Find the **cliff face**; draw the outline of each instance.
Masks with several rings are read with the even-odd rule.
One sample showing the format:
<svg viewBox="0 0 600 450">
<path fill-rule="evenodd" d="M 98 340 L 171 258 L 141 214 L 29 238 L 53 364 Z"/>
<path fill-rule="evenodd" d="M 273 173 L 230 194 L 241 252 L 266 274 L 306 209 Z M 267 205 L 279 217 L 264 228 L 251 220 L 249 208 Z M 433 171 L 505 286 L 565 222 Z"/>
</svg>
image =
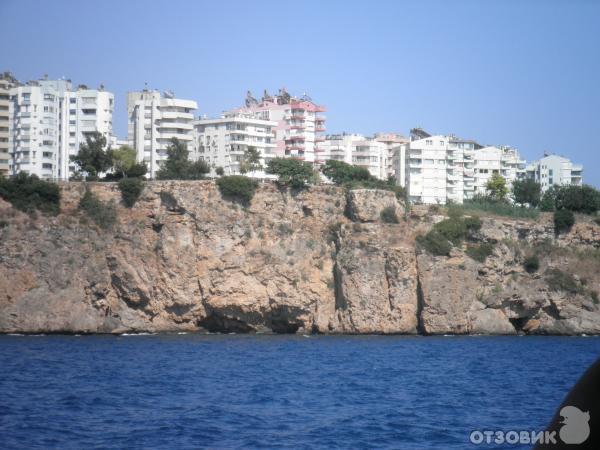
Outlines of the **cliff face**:
<svg viewBox="0 0 600 450">
<path fill-rule="evenodd" d="M 595 292 L 600 291 L 600 227 L 589 220 L 579 220 L 571 232 L 555 240 L 551 220 L 545 216 L 536 222 L 486 218 L 475 240 L 495 243 L 493 254 L 483 263 L 472 260 L 459 248 L 453 250 L 450 257 L 433 257 L 415 246 L 415 234 L 427 231 L 438 218 L 417 207 L 409 220 L 403 220 L 404 209 L 389 191 L 357 190 L 346 195 L 339 187 L 321 187 L 290 193 L 270 184 L 262 185 L 247 208 L 222 197 L 213 182 L 150 182 L 132 210 L 118 206 L 118 223 L 112 231 L 101 231 L 76 208 L 86 186 L 76 183 L 63 185 L 60 216 L 30 218 L 0 200 L 0 213 L 4 226 L 0 230 L 0 332 L 97 332 L 180 331 L 310 333 L 490 333 L 513 334 L 517 332 L 563 334 L 600 333 L 600 313 Z M 523 259 L 534 244 L 547 246 L 538 271 L 530 275 L 523 268 Z M 575 275 L 575 288 L 557 289 L 547 278 L 553 267 Z M 115 184 L 102 183 L 89 186 L 102 200 L 121 200 Z M 393 208 L 400 219 L 399 224 L 381 224 L 380 213 L 385 207 Z"/>
</svg>

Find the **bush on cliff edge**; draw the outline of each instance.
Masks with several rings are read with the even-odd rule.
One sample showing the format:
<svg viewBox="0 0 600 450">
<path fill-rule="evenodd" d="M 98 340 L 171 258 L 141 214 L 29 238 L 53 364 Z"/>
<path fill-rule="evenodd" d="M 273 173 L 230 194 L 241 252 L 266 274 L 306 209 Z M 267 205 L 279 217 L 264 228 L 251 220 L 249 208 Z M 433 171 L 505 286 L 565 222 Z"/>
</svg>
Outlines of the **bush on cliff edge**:
<svg viewBox="0 0 600 450">
<path fill-rule="evenodd" d="M 237 199 L 245 203 L 250 203 L 258 186 L 258 182 L 248 177 L 241 175 L 233 175 L 229 176 L 224 176 L 218 179 L 216 183 L 223 197 Z"/>
<path fill-rule="evenodd" d="M 117 218 L 117 213 L 114 202 L 103 202 L 94 194 L 88 189 L 87 189 L 80 201 L 79 208 L 100 227 L 104 229 L 110 229 L 115 225 Z"/>
<path fill-rule="evenodd" d="M 0 175 L 0 197 L 11 203 L 13 207 L 24 212 L 31 213 L 37 210 L 47 214 L 58 215 L 60 208 L 60 192 L 57 185 L 40 179 L 35 175 L 31 175 L 21 172 L 11 178 L 7 179 Z"/>
<path fill-rule="evenodd" d="M 118 186 L 121 192 L 122 200 L 126 207 L 130 208 L 134 206 L 141 194 L 144 188 L 144 184 L 142 180 L 138 178 L 124 178 L 119 181 Z"/>
</svg>

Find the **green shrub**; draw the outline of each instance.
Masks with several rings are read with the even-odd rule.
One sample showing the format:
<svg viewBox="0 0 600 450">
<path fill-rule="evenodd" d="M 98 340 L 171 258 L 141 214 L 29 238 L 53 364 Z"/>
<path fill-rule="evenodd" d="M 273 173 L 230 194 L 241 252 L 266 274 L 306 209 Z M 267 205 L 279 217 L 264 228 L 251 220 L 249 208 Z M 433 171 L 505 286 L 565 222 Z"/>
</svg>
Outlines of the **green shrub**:
<svg viewBox="0 0 600 450">
<path fill-rule="evenodd" d="M 295 188 L 304 188 L 308 184 L 313 181 L 315 173 L 313 170 L 312 165 L 300 160 L 292 158 L 282 158 L 281 157 L 270 159 L 267 165 L 266 173 L 278 176 L 278 184 Z"/>
<path fill-rule="evenodd" d="M 397 199 L 402 200 L 406 200 L 406 193 L 405 189 L 401 186 L 390 184 L 389 182 L 373 178 L 368 180 L 352 181 L 347 182 L 343 185 L 346 190 L 359 189 L 374 189 L 385 190 L 389 191 L 394 192 Z"/>
<path fill-rule="evenodd" d="M 475 232 L 480 230 L 482 226 L 482 222 L 480 218 L 478 216 L 474 216 L 472 217 L 468 217 L 464 219 L 464 221 L 467 231 Z"/>
<path fill-rule="evenodd" d="M 218 187 L 223 197 L 226 197 L 239 200 L 245 203 L 249 203 L 251 200 L 258 186 L 258 182 L 248 177 L 241 175 L 233 175 L 229 176 L 223 176 L 216 181 Z"/>
<path fill-rule="evenodd" d="M 455 245 L 459 244 L 467 235 L 467 228 L 465 222 L 461 219 L 454 218 L 450 218 L 442 221 L 434 225 L 434 229 Z"/>
<path fill-rule="evenodd" d="M 187 149 L 187 144 L 181 141 L 176 138 L 172 138 L 171 143 L 166 149 L 167 155 L 167 159 L 162 162 L 159 170 L 156 175 L 157 179 L 164 180 L 193 180 L 202 179 L 204 175 L 210 172 L 210 168 L 204 160 L 200 160 L 193 162 L 188 159 L 189 153 Z"/>
<path fill-rule="evenodd" d="M 144 188 L 144 184 L 142 180 L 138 178 L 124 178 L 119 181 L 118 186 L 121 192 L 122 200 L 125 206 L 129 208 L 133 207 L 136 202 L 141 194 Z"/>
<path fill-rule="evenodd" d="M 37 210 L 50 215 L 58 215 L 60 208 L 60 192 L 57 185 L 40 179 L 35 175 L 31 175 L 21 172 L 11 178 L 7 179 L 0 176 L 0 197 L 9 202 L 17 209 L 29 213 L 31 213 Z"/>
<path fill-rule="evenodd" d="M 554 291 L 562 291 L 574 294 L 582 294 L 584 290 L 577 282 L 573 276 L 573 275 L 555 268 L 546 271 L 546 281 L 550 289 Z"/>
<path fill-rule="evenodd" d="M 587 214 L 591 214 L 594 213 L 600 209 L 600 192 L 591 186 L 587 185 L 580 186 L 570 185 L 557 187 L 555 202 L 556 209 L 567 209 L 574 212 L 579 212 Z"/>
<path fill-rule="evenodd" d="M 524 205 L 526 204 L 533 207 L 537 207 L 539 205 L 541 197 L 541 185 L 534 180 L 529 178 L 522 180 L 515 180 L 512 184 L 512 191 L 515 202 Z"/>
<path fill-rule="evenodd" d="M 529 218 L 536 219 L 539 215 L 539 210 L 534 208 L 527 208 L 510 204 L 505 201 L 492 200 L 484 196 L 477 196 L 472 199 L 465 200 L 463 204 L 455 206 L 457 209 L 461 209 L 464 213 L 476 213 L 482 211 L 491 214 L 502 216 L 518 218 Z"/>
<path fill-rule="evenodd" d="M 225 175 L 224 174 L 224 168 L 220 166 L 215 169 L 216 175 L 221 176 Z"/>
<path fill-rule="evenodd" d="M 486 258 L 492 254 L 494 249 L 494 245 L 489 243 L 483 243 L 479 245 L 472 245 L 468 246 L 466 250 L 466 254 L 473 259 L 481 263 L 485 262 Z"/>
<path fill-rule="evenodd" d="M 433 229 L 424 236 L 417 236 L 417 243 L 421 245 L 426 251 L 434 255 L 441 256 L 448 256 L 452 248 L 451 243 L 446 239 L 444 235 Z"/>
<path fill-rule="evenodd" d="M 380 218 L 382 222 L 387 223 L 395 224 L 399 223 L 399 220 L 396 214 L 395 209 L 394 207 L 388 206 L 383 209 L 380 214 Z"/>
<path fill-rule="evenodd" d="M 594 304 L 598 304 L 599 302 L 599 295 L 597 291 L 590 291 L 590 297 L 591 297 Z"/>
<path fill-rule="evenodd" d="M 529 273 L 533 273 L 537 271 L 538 270 L 540 265 L 539 258 L 537 254 L 533 254 L 526 257 L 523 264 L 524 269 Z"/>
<path fill-rule="evenodd" d="M 569 210 L 563 209 L 559 209 L 554 212 L 554 218 L 555 232 L 557 235 L 563 232 L 565 232 L 571 229 L 575 222 L 574 214 Z"/>
<path fill-rule="evenodd" d="M 91 219 L 99 226 L 104 229 L 110 229 L 115 225 L 117 218 L 117 212 L 113 202 L 103 202 L 94 194 L 89 190 L 86 191 L 79 204 L 79 208 L 86 213 L 87 216 Z"/>
<path fill-rule="evenodd" d="M 145 163 L 135 163 L 125 170 L 125 174 L 127 177 L 134 178 L 143 178 L 147 173 L 147 167 Z"/>
<path fill-rule="evenodd" d="M 596 217 L 592 220 L 598 225 L 600 225 L 600 217 Z"/>
<path fill-rule="evenodd" d="M 369 180 L 373 178 L 368 169 L 346 163 L 342 161 L 332 160 L 328 160 L 321 169 L 321 172 L 335 184 L 340 185 L 349 182 L 356 181 Z"/>
</svg>

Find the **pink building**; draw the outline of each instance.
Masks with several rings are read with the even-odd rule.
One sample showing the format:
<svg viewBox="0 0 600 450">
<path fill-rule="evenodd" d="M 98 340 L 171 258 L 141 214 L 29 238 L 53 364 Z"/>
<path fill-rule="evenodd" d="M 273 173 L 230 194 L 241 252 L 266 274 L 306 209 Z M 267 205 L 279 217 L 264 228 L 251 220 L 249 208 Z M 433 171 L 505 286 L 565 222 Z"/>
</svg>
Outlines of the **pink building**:
<svg viewBox="0 0 600 450">
<path fill-rule="evenodd" d="M 319 143 L 324 141 L 325 124 L 324 107 L 316 104 L 306 95 L 299 98 L 293 97 L 283 89 L 279 89 L 279 95 L 271 96 L 265 91 L 261 101 L 255 99 L 248 91 L 245 106 L 234 111 L 242 113 L 250 113 L 256 118 L 273 121 L 278 124 L 273 130 L 273 141 L 275 145 L 275 156 L 296 158 L 317 164 L 321 162 L 318 155 L 323 150 L 319 148 Z"/>
</svg>

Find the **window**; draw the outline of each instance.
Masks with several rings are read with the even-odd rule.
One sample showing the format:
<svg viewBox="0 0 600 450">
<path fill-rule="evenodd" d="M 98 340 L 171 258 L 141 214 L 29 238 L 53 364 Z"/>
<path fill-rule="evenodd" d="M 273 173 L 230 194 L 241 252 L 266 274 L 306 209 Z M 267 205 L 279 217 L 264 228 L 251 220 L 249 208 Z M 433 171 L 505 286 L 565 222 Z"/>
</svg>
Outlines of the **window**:
<svg viewBox="0 0 600 450">
<path fill-rule="evenodd" d="M 76 102 L 76 98 L 70 98 L 70 104 L 75 104 Z"/>
</svg>

